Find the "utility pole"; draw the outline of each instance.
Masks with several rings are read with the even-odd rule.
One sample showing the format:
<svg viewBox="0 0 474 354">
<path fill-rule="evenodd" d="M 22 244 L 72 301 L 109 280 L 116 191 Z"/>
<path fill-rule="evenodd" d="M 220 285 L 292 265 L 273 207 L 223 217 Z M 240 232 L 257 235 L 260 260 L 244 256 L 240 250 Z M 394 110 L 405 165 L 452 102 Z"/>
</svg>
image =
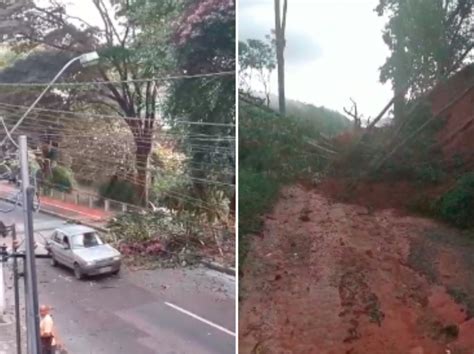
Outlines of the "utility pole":
<svg viewBox="0 0 474 354">
<path fill-rule="evenodd" d="M 13 257 L 13 269 L 14 289 L 15 309 L 16 331 L 17 350 L 17 354 L 22 354 L 21 333 L 20 310 L 19 285 L 18 262 L 17 257 Z M 11 227 L 12 239 L 12 250 L 15 254 L 17 252 L 18 248 L 16 236 L 16 226 L 14 223 Z"/>
<path fill-rule="evenodd" d="M 22 181 L 21 186 L 23 198 L 25 246 L 25 268 L 24 272 L 25 280 L 25 295 L 27 335 L 27 354 L 40 354 L 39 316 L 38 299 L 36 273 L 36 267 L 34 249 L 33 216 L 33 208 L 34 188 L 30 186 L 30 180 L 28 162 L 28 156 L 27 137 L 23 135 L 19 137 L 20 160 L 21 178 Z"/>
<path fill-rule="evenodd" d="M 279 111 L 281 115 L 286 115 L 286 107 L 285 84 L 285 60 L 284 53 L 286 45 L 286 40 L 285 36 L 286 28 L 286 23 L 288 4 L 288 0 L 283 0 L 283 13 L 281 15 L 280 0 L 274 0 L 275 14 L 275 41 L 277 61 L 278 86 L 279 106 Z"/>
</svg>

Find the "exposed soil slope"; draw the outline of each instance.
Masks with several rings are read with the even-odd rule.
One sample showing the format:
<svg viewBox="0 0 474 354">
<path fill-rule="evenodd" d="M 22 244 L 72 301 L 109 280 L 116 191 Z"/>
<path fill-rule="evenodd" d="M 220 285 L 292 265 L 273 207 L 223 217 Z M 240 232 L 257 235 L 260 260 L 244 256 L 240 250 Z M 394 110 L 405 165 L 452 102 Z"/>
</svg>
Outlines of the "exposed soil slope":
<svg viewBox="0 0 474 354">
<path fill-rule="evenodd" d="M 442 115 L 446 125 L 438 132 L 438 142 L 447 160 L 457 156 L 463 159 L 465 166 L 474 166 L 474 158 L 472 152 L 474 149 L 474 139 L 472 139 L 474 132 L 474 64 L 470 64 L 447 81 L 439 85 L 430 93 L 429 98 L 431 102 L 433 114 L 436 114 L 457 97 L 461 97 Z"/>
<path fill-rule="evenodd" d="M 426 219 L 398 215 L 390 210 L 373 212 L 364 207 L 333 202 L 314 191 L 309 191 L 297 185 L 283 190 L 281 198 L 270 215 L 266 217 L 264 230 L 260 236 L 256 236 L 242 271 L 239 340 L 240 353 L 272 353 L 364 354 L 371 353 L 404 354 L 444 354 L 449 346 L 454 354 L 472 353 L 474 346 L 474 321 L 470 315 L 474 308 L 474 245 L 453 230 Z"/>
</svg>

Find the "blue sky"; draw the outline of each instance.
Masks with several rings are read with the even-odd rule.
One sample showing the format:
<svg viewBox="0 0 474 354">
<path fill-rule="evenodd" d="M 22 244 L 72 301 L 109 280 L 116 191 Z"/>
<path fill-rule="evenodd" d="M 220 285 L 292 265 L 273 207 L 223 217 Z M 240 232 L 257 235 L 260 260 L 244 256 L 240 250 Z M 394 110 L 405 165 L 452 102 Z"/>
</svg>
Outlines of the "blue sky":
<svg viewBox="0 0 474 354">
<path fill-rule="evenodd" d="M 286 80 L 287 97 L 341 111 L 343 106 L 350 106 L 350 96 L 358 103 L 359 110 L 366 116 L 375 116 L 391 97 L 390 85 L 382 85 L 379 81 L 379 68 L 384 62 L 389 53 L 380 35 L 386 21 L 373 11 L 379 0 L 289 0 L 287 21 Z M 239 39 L 255 38 L 262 39 L 274 26 L 274 17 L 273 0 L 238 0 L 239 6 L 238 17 Z M 272 92 L 277 92 L 276 72 L 272 79 Z"/>
</svg>

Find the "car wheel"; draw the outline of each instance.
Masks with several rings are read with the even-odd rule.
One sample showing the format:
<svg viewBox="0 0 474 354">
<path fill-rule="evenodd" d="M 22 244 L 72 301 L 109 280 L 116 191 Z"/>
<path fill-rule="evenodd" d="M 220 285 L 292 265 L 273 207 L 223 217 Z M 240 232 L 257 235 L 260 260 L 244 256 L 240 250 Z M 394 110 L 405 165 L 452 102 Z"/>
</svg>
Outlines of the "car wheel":
<svg viewBox="0 0 474 354">
<path fill-rule="evenodd" d="M 113 275 L 118 275 L 120 271 L 120 268 L 112 272 Z"/>
<path fill-rule="evenodd" d="M 78 280 L 82 280 L 84 277 L 84 276 L 78 264 L 75 264 L 74 267 L 74 274 L 76 279 Z"/>
<path fill-rule="evenodd" d="M 59 264 L 58 263 L 54 256 L 51 254 L 51 257 L 50 262 L 53 267 L 55 267 Z"/>
</svg>

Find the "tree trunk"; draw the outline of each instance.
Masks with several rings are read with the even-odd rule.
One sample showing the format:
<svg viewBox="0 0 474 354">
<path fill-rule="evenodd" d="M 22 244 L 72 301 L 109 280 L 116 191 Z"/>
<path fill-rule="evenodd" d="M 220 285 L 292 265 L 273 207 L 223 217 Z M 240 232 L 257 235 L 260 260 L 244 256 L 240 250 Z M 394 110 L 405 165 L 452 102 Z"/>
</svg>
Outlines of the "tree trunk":
<svg viewBox="0 0 474 354">
<path fill-rule="evenodd" d="M 275 30 L 276 46 L 277 64 L 278 80 L 279 102 L 279 108 L 280 114 L 285 115 L 286 113 L 285 85 L 284 57 L 285 41 L 285 26 L 286 18 L 287 0 L 284 0 L 283 21 L 283 26 L 280 11 L 280 0 L 275 0 Z"/>
<path fill-rule="evenodd" d="M 395 121 L 399 124 L 401 124 L 403 120 L 405 109 L 405 97 L 404 95 L 395 93 L 397 95 L 394 101 L 394 115 Z"/>
<path fill-rule="evenodd" d="M 284 61 L 284 56 L 282 48 L 278 48 L 277 50 L 278 72 L 278 80 L 279 102 L 279 108 L 280 114 L 285 115 L 286 115 L 286 101 L 285 94 Z"/>
<path fill-rule="evenodd" d="M 149 158 L 151 151 L 151 140 L 145 139 L 136 139 L 136 167 L 137 174 L 136 181 L 136 188 L 138 197 L 138 201 L 143 205 L 147 205 L 149 200 L 149 180 L 148 176 Z"/>
</svg>

